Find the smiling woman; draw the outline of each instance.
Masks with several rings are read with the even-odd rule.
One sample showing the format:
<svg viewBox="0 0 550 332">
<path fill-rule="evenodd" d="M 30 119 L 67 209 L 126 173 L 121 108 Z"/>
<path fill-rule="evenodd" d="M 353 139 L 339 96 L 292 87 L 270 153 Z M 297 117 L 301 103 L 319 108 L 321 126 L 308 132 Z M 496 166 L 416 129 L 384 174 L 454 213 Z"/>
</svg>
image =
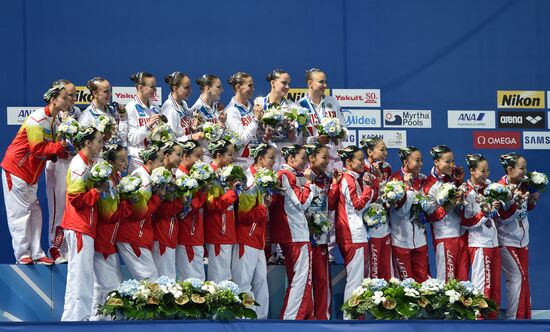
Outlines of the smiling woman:
<svg viewBox="0 0 550 332">
<path fill-rule="evenodd" d="M 46 160 L 57 160 L 57 158 L 67 158 L 67 143 L 63 141 L 56 141 L 56 117 L 62 110 L 67 110 L 70 105 L 70 100 L 65 83 L 56 82 L 44 93 L 44 100 L 48 105 L 33 112 L 24 122 L 13 141 L 8 147 L 1 165 L 4 197 L 6 208 L 8 225 L 10 231 L 15 258 L 18 264 L 44 264 L 51 265 L 54 261 L 47 258 L 40 244 L 40 239 L 42 224 L 42 212 L 36 196 L 38 179 L 44 169 Z"/>
</svg>

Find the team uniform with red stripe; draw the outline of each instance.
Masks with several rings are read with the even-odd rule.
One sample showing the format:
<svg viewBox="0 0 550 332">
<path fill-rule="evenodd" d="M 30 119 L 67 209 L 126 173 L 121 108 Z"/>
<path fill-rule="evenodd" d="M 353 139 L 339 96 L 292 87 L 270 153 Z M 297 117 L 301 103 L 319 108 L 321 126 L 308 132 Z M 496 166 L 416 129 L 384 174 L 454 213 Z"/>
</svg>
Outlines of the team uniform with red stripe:
<svg viewBox="0 0 550 332">
<path fill-rule="evenodd" d="M 117 288 L 122 281 L 122 273 L 120 267 L 120 261 L 116 247 L 116 236 L 121 222 L 131 214 L 130 204 L 126 201 L 121 201 L 116 187 L 120 181 L 121 177 L 118 172 L 113 172 L 109 180 L 109 191 L 101 193 L 99 201 L 97 202 L 98 216 L 98 221 L 96 227 L 96 237 L 94 243 L 94 291 L 92 307 L 92 320 L 97 320 L 105 318 L 97 313 L 98 306 L 104 304 L 107 296 L 109 292 Z"/>
<path fill-rule="evenodd" d="M 500 306 L 501 294 L 501 258 L 495 221 L 492 217 L 487 217 L 482 210 L 480 203 L 484 201 L 483 193 L 490 181 L 488 180 L 483 186 L 477 186 L 468 181 L 467 186 L 468 191 L 465 195 L 465 204 L 461 216 L 462 227 L 468 229 L 468 248 L 471 266 L 471 280 L 474 286 L 478 289 L 483 290 L 484 296 L 493 300 Z M 496 313 L 492 313 L 489 317 L 496 319 Z"/>
<path fill-rule="evenodd" d="M 212 106 L 208 105 L 199 97 L 193 106 L 191 107 L 190 112 L 193 117 L 200 116 L 202 121 L 209 122 L 220 125 L 225 130 L 225 126 L 219 120 L 220 113 L 218 110 L 219 105 L 220 105 L 218 101 L 213 101 Z M 209 163 L 213 160 L 212 156 L 208 149 L 208 140 L 204 139 L 199 142 L 204 151 L 203 160 L 204 162 Z"/>
<path fill-rule="evenodd" d="M 329 235 L 328 231 L 320 235 L 310 234 L 312 245 L 312 277 L 315 318 L 319 320 L 329 320 L 330 318 L 332 295 L 332 289 L 329 265 L 329 254 L 328 249 Z M 310 205 L 306 211 L 306 217 L 309 221 L 317 214 L 321 214 L 329 221 L 329 210 L 334 211 L 338 206 L 339 185 L 332 185 L 332 178 L 324 173 L 317 175 L 313 173 L 313 182 L 318 189 Z M 333 224 L 329 229 L 334 228 Z"/>
<path fill-rule="evenodd" d="M 94 254 L 94 241 L 96 234 L 96 227 L 98 215 L 97 205 L 100 195 L 90 178 L 90 172 L 93 162 L 80 151 L 72 160 L 67 176 L 67 184 L 66 207 L 61 226 L 64 230 L 68 248 L 67 257 L 68 261 L 67 276 L 67 283 L 62 321 L 77 321 L 88 320 L 92 313 L 94 271 L 93 262 Z"/>
<path fill-rule="evenodd" d="M 147 134 L 153 128 L 147 128 L 146 123 L 154 114 L 160 114 L 160 109 L 152 104 L 148 107 L 136 96 L 133 100 L 128 103 L 125 108 L 128 115 L 127 121 L 128 129 L 128 144 L 129 160 L 128 173 L 130 174 L 135 170 L 142 166 L 143 162 L 139 156 L 139 152 L 147 146 Z"/>
<path fill-rule="evenodd" d="M 372 187 L 365 185 L 360 174 L 348 169 L 344 169 L 343 177 L 340 183 L 338 205 L 336 215 L 336 240 L 343 256 L 346 272 L 346 284 L 344 294 L 344 301 L 350 298 L 353 292 L 361 283 L 363 279 L 368 277 L 368 237 L 366 227 L 363 222 L 362 216 L 371 203 L 376 200 L 377 196 L 378 181 L 374 182 Z"/>
<path fill-rule="evenodd" d="M 176 280 L 176 251 L 179 223 L 177 215 L 182 211 L 184 206 L 180 199 L 166 200 L 162 202 L 153 217 L 153 236 L 154 244 L 152 254 L 159 276 L 166 276 L 172 279 Z"/>
<path fill-rule="evenodd" d="M 416 196 L 421 191 L 427 176 L 423 174 L 419 174 L 419 176 L 411 179 L 412 185 L 406 182 L 406 194 L 401 201 L 396 206 L 389 209 L 389 214 L 392 244 L 392 248 L 394 267 L 397 276 L 402 280 L 409 278 L 413 278 L 416 282 L 422 282 L 428 279 L 429 273 L 427 240 L 426 233 L 426 226 L 421 222 L 421 218 L 418 214 L 414 214 L 412 207 Z M 403 181 L 404 172 L 401 170 L 396 172 L 390 177 L 389 181 Z"/>
<path fill-rule="evenodd" d="M 308 94 L 296 102 L 302 107 L 307 109 L 310 117 L 310 121 L 307 128 L 309 135 L 306 139 L 307 144 L 315 143 L 319 134 L 316 125 L 320 124 L 324 118 L 335 118 L 339 120 L 342 127 L 346 133 L 344 138 L 337 143 L 331 140 L 326 146 L 329 148 L 329 165 L 326 172 L 331 173 L 334 168 L 338 169 L 342 169 L 343 167 L 341 160 L 337 153 L 337 150 L 343 148 L 342 140 L 347 136 L 347 130 L 345 118 L 338 102 L 333 96 L 323 96 L 319 104 L 315 104 Z"/>
<path fill-rule="evenodd" d="M 226 125 L 227 129 L 237 133 L 240 138 L 243 147 L 238 151 L 236 151 L 235 157 L 233 163 L 243 168 L 244 169 L 253 163 L 253 159 L 250 155 L 250 145 L 257 145 L 260 141 L 257 134 L 259 126 L 259 121 L 254 118 L 252 112 L 252 106 L 249 102 L 247 105 L 240 104 L 233 96 L 230 103 L 226 107 L 224 111 L 227 115 Z"/>
<path fill-rule="evenodd" d="M 461 226 L 461 218 L 460 220 L 461 206 L 454 207 L 447 212 L 443 206 L 437 204 L 437 195 L 442 185 L 451 181 L 450 176 L 446 175 L 442 176 L 436 173 L 435 168 L 432 168 L 431 174 L 429 175 L 423 188 L 424 192 L 428 197 L 431 206 L 427 212 L 427 219 L 431 224 L 434 241 L 437 279 L 447 281 L 451 279 L 468 280 L 468 270 L 469 264 L 467 246 L 467 233 Z M 458 182 L 454 185 L 460 185 Z"/>
<path fill-rule="evenodd" d="M 529 227 L 528 212 L 536 206 L 525 201 L 521 204 L 509 202 L 499 210 L 500 220 L 497 224 L 499 244 L 500 244 L 502 267 L 505 276 L 506 298 L 506 319 L 531 319 L 531 303 L 529 283 L 528 255 L 529 235 Z M 503 176 L 499 181 L 500 184 L 509 185 L 508 176 Z M 519 188 L 524 194 L 528 189 L 527 183 L 523 183 Z"/>
<path fill-rule="evenodd" d="M 280 317 L 282 319 L 300 320 L 305 319 L 314 319 L 312 284 L 312 250 L 309 235 L 308 224 L 304 214 L 317 192 L 317 187 L 313 184 L 305 183 L 305 178 L 296 172 L 296 170 L 284 163 L 278 173 L 279 184 L 285 191 L 273 196 L 273 201 L 269 210 L 270 230 L 271 234 L 270 238 L 272 242 L 280 244 L 284 255 L 287 274 L 288 284 Z"/>
<path fill-rule="evenodd" d="M 204 229 L 203 224 L 204 212 L 207 195 L 205 191 L 198 191 L 193 196 L 188 213 L 178 215 L 179 224 L 178 227 L 178 235 L 176 251 L 176 267 L 178 280 L 184 280 L 188 278 L 196 278 L 205 281 L 205 272 L 203 260 L 204 256 Z M 176 172 L 176 178 L 181 178 L 184 174 L 188 175 L 189 171 L 184 167 L 180 165 Z"/>
<path fill-rule="evenodd" d="M 246 174 L 247 178 L 247 190 L 239 195 L 239 205 L 236 226 L 236 232 L 238 245 L 238 249 L 233 251 L 232 268 L 231 266 L 233 281 L 238 285 L 241 292 L 252 293 L 256 301 L 261 305 L 255 308 L 258 319 L 267 319 L 269 311 L 269 294 L 267 280 L 267 276 L 266 259 L 264 254 L 264 250 L 266 243 L 266 228 L 268 216 L 268 211 L 264 203 L 263 193 L 259 190 L 257 186 L 253 186 L 255 170 L 252 165 Z"/>
<path fill-rule="evenodd" d="M 235 230 L 235 203 L 237 200 L 237 195 L 234 190 L 224 188 L 219 181 L 214 180 L 208 193 L 204 218 L 205 240 L 206 246 L 208 253 L 208 279 L 217 282 L 232 279 L 231 272 L 231 263 L 234 247 L 237 242 Z M 217 171 L 217 166 L 211 163 L 210 166 Z"/>
<path fill-rule="evenodd" d="M 189 109 L 185 101 L 183 101 L 180 103 L 176 102 L 170 93 L 169 96 L 162 106 L 161 111 L 162 114 L 165 115 L 168 121 L 167 123 L 173 131 L 177 140 L 180 141 L 186 141 L 191 139 L 192 131 L 192 114 Z"/>
<path fill-rule="evenodd" d="M 141 166 L 132 173 L 133 176 L 139 176 L 142 181 L 141 188 L 139 189 L 137 202 L 131 205 L 132 214 L 121 223 L 117 235 L 117 248 L 120 254 L 127 266 L 130 273 L 134 279 L 140 280 L 148 278 L 153 279 L 158 278 L 158 272 L 152 256 L 153 242 L 153 237 L 152 216 L 157 210 L 161 202 L 160 196 L 152 193 L 152 188 L 150 174 L 144 166 Z"/>
<path fill-rule="evenodd" d="M 60 158 L 55 162 L 51 160 L 47 160 L 45 170 L 46 192 L 49 216 L 49 236 L 48 238 L 50 246 L 49 252 L 52 258 L 55 259 L 66 254 L 67 250 L 66 244 L 63 240 L 63 230 L 60 225 L 65 209 L 66 183 L 66 177 L 73 156 L 69 156 L 66 158 Z M 69 116 L 79 120 L 81 113 L 79 107 L 71 106 L 68 111 L 63 111 L 58 114 L 56 118 L 56 125 L 58 126 L 64 117 Z"/>
<path fill-rule="evenodd" d="M 45 257 L 45 253 L 41 248 L 40 241 L 42 225 L 42 213 L 36 193 L 38 179 L 45 166 L 46 160 L 58 158 L 67 158 L 68 154 L 60 142 L 54 142 L 57 126 L 48 106 L 47 107 L 36 110 L 27 117 L 12 142 L 8 147 L 1 165 L 2 173 L 3 191 L 8 225 L 12 240 L 12 244 L 16 261 L 19 262 L 24 258 L 35 260 Z"/>
<path fill-rule="evenodd" d="M 372 278 L 381 278 L 389 281 L 393 274 L 392 267 L 392 247 L 389 223 L 387 222 L 374 227 L 367 227 L 367 231 L 369 238 L 369 267 L 370 271 L 369 276 Z M 378 182 L 381 189 L 392 175 L 391 166 L 386 162 L 382 162 L 381 167 L 382 177 L 382 181 Z M 365 159 L 365 172 L 375 175 L 375 168 Z"/>
</svg>

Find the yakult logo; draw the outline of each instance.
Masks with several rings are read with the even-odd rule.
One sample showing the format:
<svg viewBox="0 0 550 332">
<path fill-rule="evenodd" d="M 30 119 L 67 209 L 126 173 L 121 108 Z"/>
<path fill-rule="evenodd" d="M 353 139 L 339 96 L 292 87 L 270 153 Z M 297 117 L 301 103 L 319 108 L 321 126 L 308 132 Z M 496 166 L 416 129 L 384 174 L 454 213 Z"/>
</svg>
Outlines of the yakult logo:
<svg viewBox="0 0 550 332">
<path fill-rule="evenodd" d="M 134 99 L 136 95 L 136 91 L 135 87 L 112 87 L 112 99 L 116 102 L 122 104 L 127 104 Z M 154 96 L 151 100 L 152 105 L 160 106 L 162 103 L 161 97 L 162 95 L 162 88 L 158 87 Z"/>
<path fill-rule="evenodd" d="M 332 92 L 333 97 L 336 98 L 342 107 L 380 107 L 381 103 L 380 98 L 380 89 L 333 89 Z"/>
</svg>

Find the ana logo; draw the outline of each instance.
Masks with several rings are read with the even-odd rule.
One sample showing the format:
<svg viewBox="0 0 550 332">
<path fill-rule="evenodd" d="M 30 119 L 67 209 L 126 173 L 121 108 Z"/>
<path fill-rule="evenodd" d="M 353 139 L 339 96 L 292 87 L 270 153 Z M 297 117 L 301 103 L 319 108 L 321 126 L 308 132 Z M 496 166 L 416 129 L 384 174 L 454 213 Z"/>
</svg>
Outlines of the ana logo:
<svg viewBox="0 0 550 332">
<path fill-rule="evenodd" d="M 520 148 L 520 132 L 505 132 L 479 131 L 473 132 L 474 148 L 481 149 L 503 149 Z"/>
<path fill-rule="evenodd" d="M 449 110 L 447 114 L 448 116 L 448 128 L 495 128 L 495 111 L 458 111 Z"/>
<path fill-rule="evenodd" d="M 19 125 L 23 124 L 26 118 L 33 112 L 37 109 L 41 108 L 37 106 L 38 107 L 7 107 L 7 124 L 10 125 Z"/>
<path fill-rule="evenodd" d="M 477 115 L 477 117 L 475 113 L 469 113 L 471 114 L 465 113 L 461 113 L 459 117 L 458 118 L 459 121 L 482 121 L 485 116 L 486 113 L 485 112 L 481 112 Z"/>
<path fill-rule="evenodd" d="M 402 117 L 399 115 L 394 115 L 393 113 L 389 112 L 387 112 L 385 116 L 385 125 L 396 125 L 401 126 L 403 123 Z"/>
<path fill-rule="evenodd" d="M 546 123 L 545 122 L 546 112 L 520 111 L 503 111 L 499 113 L 499 128 L 545 128 Z"/>
<path fill-rule="evenodd" d="M 497 108 L 529 108 L 540 109 L 545 108 L 544 91 L 497 91 Z"/>
</svg>

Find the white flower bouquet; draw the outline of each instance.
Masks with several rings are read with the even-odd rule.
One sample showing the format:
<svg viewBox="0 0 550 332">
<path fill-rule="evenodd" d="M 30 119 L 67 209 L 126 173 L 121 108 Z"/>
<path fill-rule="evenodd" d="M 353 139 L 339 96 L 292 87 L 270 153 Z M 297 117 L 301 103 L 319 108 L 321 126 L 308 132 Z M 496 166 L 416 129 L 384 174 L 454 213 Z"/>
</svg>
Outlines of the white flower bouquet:
<svg viewBox="0 0 550 332">
<path fill-rule="evenodd" d="M 548 178 L 546 174 L 539 172 L 534 171 L 528 173 L 528 180 L 529 187 L 530 187 L 536 191 L 544 192 L 548 183 Z"/>
<path fill-rule="evenodd" d="M 320 124 L 316 125 L 319 135 L 324 135 L 328 136 L 332 139 L 342 139 L 346 137 L 346 131 L 338 118 L 326 117 L 321 120 Z"/>
<path fill-rule="evenodd" d="M 386 183 L 383 188 L 382 192 L 382 198 L 385 203 L 390 206 L 394 205 L 402 199 L 405 195 L 405 185 L 402 181 L 394 180 Z"/>
<path fill-rule="evenodd" d="M 148 133 L 148 137 L 147 137 L 150 142 L 163 144 L 164 143 L 175 140 L 175 136 L 173 131 L 169 125 L 165 124 L 162 124 L 155 127 Z"/>
<path fill-rule="evenodd" d="M 214 176 L 214 171 L 211 167 L 210 165 L 201 161 L 197 161 L 192 167 L 190 171 L 190 177 L 196 180 L 201 187 L 206 184 L 208 184 L 213 180 Z"/>
<path fill-rule="evenodd" d="M 387 223 L 387 214 L 385 209 L 383 205 L 378 203 L 371 203 L 368 208 L 364 211 L 362 216 L 363 222 L 369 227 L 378 227 L 383 224 Z"/>
<path fill-rule="evenodd" d="M 113 171 L 112 165 L 107 162 L 107 161 L 102 160 L 97 162 L 92 166 L 92 167 L 90 171 L 90 179 L 95 185 L 99 184 L 108 180 Z"/>
<path fill-rule="evenodd" d="M 202 126 L 202 131 L 204 134 L 204 136 L 208 141 L 213 142 L 218 140 L 223 137 L 222 136 L 224 131 L 223 130 L 218 124 L 215 124 L 211 122 L 205 122 Z"/>
<path fill-rule="evenodd" d="M 116 127 L 116 123 L 114 119 L 112 117 L 104 115 L 100 115 L 96 120 L 96 124 L 95 125 L 99 132 L 103 134 L 113 131 Z"/>
<path fill-rule="evenodd" d="M 118 191 L 122 198 L 129 198 L 131 199 L 135 197 L 141 188 L 142 180 L 139 176 L 128 175 L 121 179 L 118 185 Z"/>
</svg>

